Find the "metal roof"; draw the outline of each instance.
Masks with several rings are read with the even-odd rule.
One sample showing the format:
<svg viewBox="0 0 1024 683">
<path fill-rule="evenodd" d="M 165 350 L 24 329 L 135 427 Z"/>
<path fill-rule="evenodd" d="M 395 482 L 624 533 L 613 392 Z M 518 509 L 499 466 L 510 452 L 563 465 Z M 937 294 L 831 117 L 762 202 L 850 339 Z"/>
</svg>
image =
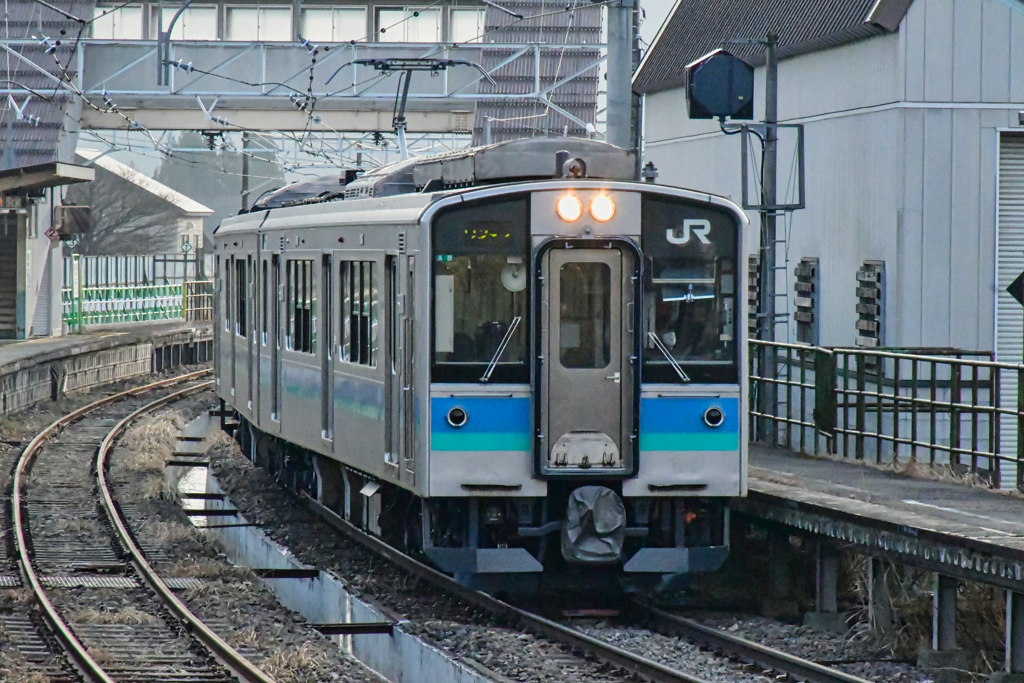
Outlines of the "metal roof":
<svg viewBox="0 0 1024 683">
<path fill-rule="evenodd" d="M 495 85 L 481 80 L 478 93 L 525 94 L 534 92 L 537 80 L 542 91 L 601 57 L 598 49 L 567 49 L 543 45 L 601 44 L 602 7 L 588 2 L 556 0 L 502 0 L 501 6 L 526 18 L 521 21 L 489 4 L 485 13 L 486 42 L 540 44 L 534 54 L 521 57 L 500 68 L 493 75 Z M 485 119 L 491 119 L 491 143 L 514 139 L 549 135 L 587 138 L 587 130 L 535 100 L 519 99 L 482 99 L 477 101 L 473 145 L 485 144 Z M 551 102 L 586 123 L 595 124 L 597 109 L 598 71 L 596 67 L 561 85 L 548 95 Z M 516 53 L 514 48 L 483 48 L 481 58 L 482 66 L 489 71 Z M 533 62 L 539 52 L 539 63 Z"/>
<path fill-rule="evenodd" d="M 81 110 L 81 101 L 60 84 L 77 78 L 77 39 L 87 30 L 85 26 L 42 4 L 28 0 L 6 0 L 0 14 L 0 81 L 14 81 L 3 85 L 4 89 L 30 89 L 37 93 L 26 106 L 23 98 L 14 98 L 18 107 L 25 107 L 20 120 L 9 99 L 0 103 L 0 168 L 13 168 L 53 162 L 72 162 L 76 135 L 66 133 L 77 129 L 76 122 Z M 92 18 L 96 0 L 53 0 L 47 3 L 85 21 Z M 39 118 L 38 122 L 28 120 L 30 116 Z M 25 41 L 11 45 L 6 41 Z"/>
<path fill-rule="evenodd" d="M 717 48 L 729 39 L 764 39 L 770 31 L 780 36 L 780 57 L 784 58 L 828 48 L 897 30 L 913 0 L 678 0 L 645 56 L 633 79 L 634 90 L 643 95 L 684 85 L 684 66 Z M 755 66 L 764 62 L 763 48 L 759 46 L 730 44 L 724 47 Z"/>
</svg>

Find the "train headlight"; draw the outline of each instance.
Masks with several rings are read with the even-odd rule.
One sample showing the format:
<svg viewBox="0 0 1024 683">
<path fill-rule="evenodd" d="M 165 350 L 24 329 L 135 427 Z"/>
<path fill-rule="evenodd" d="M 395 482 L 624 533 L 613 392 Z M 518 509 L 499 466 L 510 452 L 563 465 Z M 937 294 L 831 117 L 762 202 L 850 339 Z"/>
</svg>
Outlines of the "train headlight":
<svg viewBox="0 0 1024 683">
<path fill-rule="evenodd" d="M 612 199 L 606 195 L 599 195 L 593 199 L 590 205 L 590 213 L 594 219 L 600 222 L 606 222 L 612 218 L 615 214 L 615 205 Z"/>
<path fill-rule="evenodd" d="M 725 416 L 722 410 L 717 407 L 709 407 L 705 412 L 703 416 L 703 420 L 708 427 L 715 428 L 720 427 L 724 422 Z"/>
<path fill-rule="evenodd" d="M 556 207 L 557 213 L 564 221 L 571 222 L 578 220 L 581 216 L 583 212 L 583 207 L 581 201 L 576 197 L 572 195 L 566 195 L 559 200 Z"/>
<path fill-rule="evenodd" d="M 455 428 L 459 428 L 465 425 L 468 421 L 468 413 L 462 408 L 457 406 L 451 408 L 448 412 L 446 417 L 449 424 Z"/>
</svg>

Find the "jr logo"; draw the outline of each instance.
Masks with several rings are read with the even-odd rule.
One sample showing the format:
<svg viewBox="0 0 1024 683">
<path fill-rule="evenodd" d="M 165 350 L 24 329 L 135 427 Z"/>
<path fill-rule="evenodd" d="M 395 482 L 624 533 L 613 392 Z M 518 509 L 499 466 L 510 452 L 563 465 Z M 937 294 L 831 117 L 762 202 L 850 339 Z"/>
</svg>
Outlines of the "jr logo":
<svg viewBox="0 0 1024 683">
<path fill-rule="evenodd" d="M 710 240 L 707 236 L 711 230 L 710 221 L 701 219 L 688 219 L 683 221 L 682 232 L 682 237 L 676 234 L 678 229 L 669 228 L 666 232 L 666 239 L 670 244 L 681 245 L 688 243 L 692 232 L 699 240 L 703 244 L 710 244 Z"/>
</svg>

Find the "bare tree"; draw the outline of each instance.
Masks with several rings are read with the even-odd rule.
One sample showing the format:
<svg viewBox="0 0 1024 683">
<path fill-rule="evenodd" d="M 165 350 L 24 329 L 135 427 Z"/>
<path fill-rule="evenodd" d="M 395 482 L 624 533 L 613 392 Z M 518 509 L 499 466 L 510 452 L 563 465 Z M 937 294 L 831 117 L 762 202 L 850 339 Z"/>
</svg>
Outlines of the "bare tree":
<svg viewBox="0 0 1024 683">
<path fill-rule="evenodd" d="M 177 220 L 180 214 L 169 199 L 141 188 L 130 180 L 97 166 L 95 181 L 69 187 L 63 201 L 64 205 L 81 205 L 91 207 L 92 231 L 78 236 L 79 244 L 75 251 L 82 254 L 133 254 L 170 253 L 176 251 Z M 132 170 L 139 178 L 144 176 L 137 171 Z"/>
</svg>

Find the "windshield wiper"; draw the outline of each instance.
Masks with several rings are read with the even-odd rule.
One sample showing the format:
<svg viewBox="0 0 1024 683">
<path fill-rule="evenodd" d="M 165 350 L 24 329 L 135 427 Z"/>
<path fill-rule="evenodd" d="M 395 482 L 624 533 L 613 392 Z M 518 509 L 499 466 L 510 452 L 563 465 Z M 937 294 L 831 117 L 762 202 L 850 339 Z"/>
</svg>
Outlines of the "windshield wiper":
<svg viewBox="0 0 1024 683">
<path fill-rule="evenodd" d="M 512 336 L 521 320 L 521 316 L 516 316 L 512 321 L 510 326 L 503 338 L 489 364 L 485 372 L 479 381 L 482 383 L 488 382 L 500 358 L 507 346 Z"/>
<path fill-rule="evenodd" d="M 667 348 L 654 332 L 649 331 L 648 334 L 649 338 L 654 342 L 656 348 L 661 351 L 671 366 L 682 380 L 685 382 L 690 382 L 691 380 L 671 354 Z"/>
</svg>

